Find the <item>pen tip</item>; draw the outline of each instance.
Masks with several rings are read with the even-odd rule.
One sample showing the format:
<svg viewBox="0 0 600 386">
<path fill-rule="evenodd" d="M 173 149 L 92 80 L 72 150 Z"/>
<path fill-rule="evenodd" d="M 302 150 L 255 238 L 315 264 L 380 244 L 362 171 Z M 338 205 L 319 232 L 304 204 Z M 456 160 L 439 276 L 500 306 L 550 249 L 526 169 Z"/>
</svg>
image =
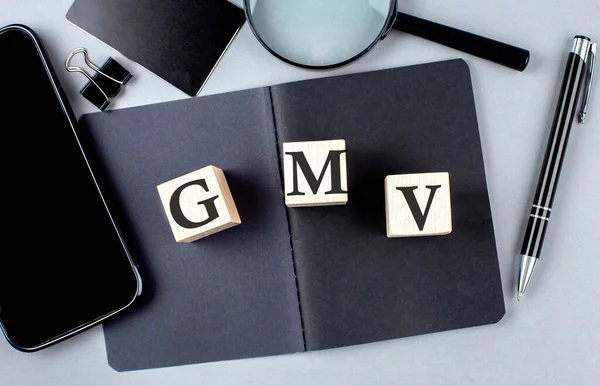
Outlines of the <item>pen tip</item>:
<svg viewBox="0 0 600 386">
<path fill-rule="evenodd" d="M 580 115 L 580 123 L 583 124 L 585 122 L 586 114 L 585 112 L 581 112 Z"/>
<path fill-rule="evenodd" d="M 522 292 L 518 292 L 517 295 L 517 301 L 520 301 L 523 294 Z"/>
</svg>

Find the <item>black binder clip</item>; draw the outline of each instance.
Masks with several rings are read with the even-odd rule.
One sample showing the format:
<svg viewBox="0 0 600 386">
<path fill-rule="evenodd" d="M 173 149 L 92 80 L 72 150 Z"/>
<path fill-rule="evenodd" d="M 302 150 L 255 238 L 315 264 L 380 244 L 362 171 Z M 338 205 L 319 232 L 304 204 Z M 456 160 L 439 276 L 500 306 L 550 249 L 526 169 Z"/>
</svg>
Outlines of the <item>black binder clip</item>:
<svg viewBox="0 0 600 386">
<path fill-rule="evenodd" d="M 123 86 L 131 79 L 132 75 L 116 61 L 111 57 L 99 68 L 88 59 L 87 51 L 83 48 L 77 48 L 68 55 L 66 62 L 66 69 L 70 72 L 80 72 L 88 78 L 89 82 L 81 89 L 80 94 L 102 111 L 106 109 L 110 103 L 111 99 L 117 96 Z M 79 53 L 83 53 L 85 63 L 97 73 L 91 76 L 84 70 L 80 67 L 70 65 L 72 58 Z"/>
</svg>

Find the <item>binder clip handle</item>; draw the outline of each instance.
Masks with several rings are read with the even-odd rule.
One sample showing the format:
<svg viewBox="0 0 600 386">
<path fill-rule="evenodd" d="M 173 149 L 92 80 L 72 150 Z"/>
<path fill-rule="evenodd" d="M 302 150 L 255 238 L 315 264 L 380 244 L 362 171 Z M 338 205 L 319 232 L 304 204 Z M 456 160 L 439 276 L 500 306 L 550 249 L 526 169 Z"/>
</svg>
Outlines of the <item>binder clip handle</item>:
<svg viewBox="0 0 600 386">
<path fill-rule="evenodd" d="M 81 89 L 80 94 L 102 111 L 106 109 L 110 103 L 110 100 L 115 97 L 120 91 L 122 86 L 126 84 L 131 79 L 132 75 L 116 61 L 111 56 L 100 68 L 89 59 L 88 54 L 85 48 L 78 48 L 69 53 L 66 62 L 66 69 L 70 72 L 78 72 L 84 75 L 88 79 L 88 83 Z M 71 65 L 71 60 L 78 54 L 83 54 L 86 65 L 96 72 L 93 76 L 80 67 Z"/>
</svg>

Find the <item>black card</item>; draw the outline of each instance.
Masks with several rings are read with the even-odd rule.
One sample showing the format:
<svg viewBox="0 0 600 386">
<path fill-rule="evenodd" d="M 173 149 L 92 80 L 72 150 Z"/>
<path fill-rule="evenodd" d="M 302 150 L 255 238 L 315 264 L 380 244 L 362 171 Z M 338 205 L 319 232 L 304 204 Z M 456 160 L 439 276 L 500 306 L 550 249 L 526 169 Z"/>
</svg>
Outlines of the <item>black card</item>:
<svg viewBox="0 0 600 386">
<path fill-rule="evenodd" d="M 105 177 L 102 186 L 113 186 L 127 243 L 137 252 L 145 291 L 139 303 L 104 326 L 109 364 L 121 371 L 322 349 L 495 323 L 504 315 L 504 304 L 474 100 L 468 67 L 462 59 L 416 66 L 319 79 L 87 115 L 81 119 L 80 135 L 89 153 L 97 155 L 96 174 Z M 240 225 L 189 244 L 175 243 L 155 186 L 209 164 L 223 169 L 242 220 Z M 280 171 L 282 142 L 345 138 L 347 149 L 349 202 L 344 206 L 286 208 Z M 454 231 L 446 236 L 387 239 L 385 226 L 384 179 L 387 174 L 449 172 Z"/>
<path fill-rule="evenodd" d="M 197 94 L 208 78 L 224 52 L 245 20 L 244 11 L 226 0 L 188 0 L 174 1 L 152 0 L 76 0 L 67 14 L 67 19 L 73 23 L 188 94 L 192 96 Z"/>
</svg>

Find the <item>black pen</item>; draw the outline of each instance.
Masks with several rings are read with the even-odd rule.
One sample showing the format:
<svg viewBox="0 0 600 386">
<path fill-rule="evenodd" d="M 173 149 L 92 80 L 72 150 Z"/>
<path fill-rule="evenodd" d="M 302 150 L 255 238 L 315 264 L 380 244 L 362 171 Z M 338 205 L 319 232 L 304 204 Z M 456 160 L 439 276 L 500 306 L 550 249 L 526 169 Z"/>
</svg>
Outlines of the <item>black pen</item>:
<svg viewBox="0 0 600 386">
<path fill-rule="evenodd" d="M 585 119 L 594 72 L 595 59 L 597 52 L 597 45 L 587 37 L 578 35 L 574 39 L 573 47 L 569 54 L 559 99 L 533 203 L 526 230 L 522 248 L 517 293 L 517 297 L 519 301 L 526 289 L 540 255 L 541 250 L 552 209 L 553 201 L 560 174 L 573 121 L 578 114 L 577 108 L 582 89 L 586 89 L 586 94 L 583 109 L 579 115 L 582 124 Z"/>
</svg>

